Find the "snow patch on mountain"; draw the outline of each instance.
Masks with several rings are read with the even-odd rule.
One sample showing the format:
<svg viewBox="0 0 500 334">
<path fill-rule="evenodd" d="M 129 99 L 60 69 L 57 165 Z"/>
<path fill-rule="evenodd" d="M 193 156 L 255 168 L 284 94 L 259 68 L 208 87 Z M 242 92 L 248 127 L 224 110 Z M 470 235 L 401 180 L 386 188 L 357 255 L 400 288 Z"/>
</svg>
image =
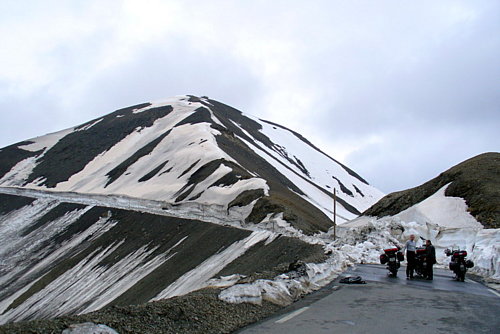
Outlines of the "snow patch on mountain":
<svg viewBox="0 0 500 334">
<path fill-rule="evenodd" d="M 302 166 L 302 168 L 308 172 L 310 181 L 322 188 L 332 191 L 335 186 L 337 190 L 337 195 L 353 205 L 361 212 L 365 210 L 380 198 L 382 194 L 380 191 L 372 187 L 368 187 L 360 180 L 351 176 L 339 163 L 332 163 L 332 159 L 316 149 L 312 150 L 309 144 L 301 140 L 297 140 L 297 136 L 293 133 L 280 127 L 270 124 L 266 122 L 262 122 L 262 128 L 261 132 L 276 141 L 288 156 L 296 161 L 298 165 L 291 164 L 290 167 L 298 173 L 304 172 L 297 165 Z M 327 208 L 327 212 L 331 210 L 332 202 L 331 196 L 327 196 L 323 193 L 321 197 L 317 201 L 323 208 Z M 276 158 L 280 160 L 284 163 L 288 161 L 278 154 L 270 152 Z M 341 187 L 339 179 L 343 181 L 342 186 L 347 189 L 347 193 L 341 191 Z M 355 188 L 366 190 L 362 196 Z M 334 175 L 337 179 L 333 178 Z"/>
<path fill-rule="evenodd" d="M 19 162 L 9 171 L 0 179 L 0 184 L 13 187 L 20 186 L 24 185 L 24 180 L 26 180 L 33 171 L 33 169 L 36 165 L 37 159 L 36 157 L 29 157 Z"/>
<path fill-rule="evenodd" d="M 467 212 L 467 206 L 465 200 L 461 198 L 445 196 L 445 191 L 449 184 L 447 184 L 440 189 L 434 194 L 423 201 L 403 211 L 395 216 L 404 221 L 431 222 L 445 228 L 474 228 L 481 229 L 482 225 L 476 221 L 474 217 Z"/>
<path fill-rule="evenodd" d="M 0 258 L 0 285 L 4 285 L 14 277 L 22 274 L 18 281 L 22 282 L 34 276 L 38 276 L 43 268 L 61 258 L 69 251 L 85 240 L 89 241 L 97 238 L 114 226 L 115 222 L 109 222 L 106 218 L 101 219 L 82 232 L 74 235 L 68 240 L 52 248 L 51 252 L 40 248 L 44 242 L 51 239 L 92 208 L 91 206 L 72 211 L 46 224 L 43 229 L 33 231 L 25 235 L 22 234 L 29 226 L 61 203 L 52 199 L 38 199 L 30 205 L 0 217 Z"/>
<path fill-rule="evenodd" d="M 30 144 L 22 145 L 18 146 L 18 148 L 29 151 L 35 152 L 43 149 L 46 151 L 53 147 L 60 139 L 74 131 L 74 128 L 70 128 L 60 131 L 59 131 L 42 136 L 37 137 L 29 140 Z"/>
</svg>

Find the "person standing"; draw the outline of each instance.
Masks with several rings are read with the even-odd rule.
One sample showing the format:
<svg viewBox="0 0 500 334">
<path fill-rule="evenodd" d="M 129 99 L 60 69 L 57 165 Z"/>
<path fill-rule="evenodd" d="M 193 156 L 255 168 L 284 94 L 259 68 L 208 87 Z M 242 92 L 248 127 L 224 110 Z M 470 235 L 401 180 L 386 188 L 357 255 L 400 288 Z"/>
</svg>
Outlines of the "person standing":
<svg viewBox="0 0 500 334">
<path fill-rule="evenodd" d="M 404 247 L 405 250 L 406 248 L 406 254 L 407 262 L 406 273 L 407 279 L 413 279 L 414 270 L 415 266 L 415 256 L 416 248 L 415 235 L 411 234 L 409 239 L 406 243 Z"/>
<path fill-rule="evenodd" d="M 436 258 L 435 249 L 430 240 L 426 239 L 426 247 L 427 267 L 427 280 L 433 280 L 433 266 L 436 262 Z"/>
</svg>

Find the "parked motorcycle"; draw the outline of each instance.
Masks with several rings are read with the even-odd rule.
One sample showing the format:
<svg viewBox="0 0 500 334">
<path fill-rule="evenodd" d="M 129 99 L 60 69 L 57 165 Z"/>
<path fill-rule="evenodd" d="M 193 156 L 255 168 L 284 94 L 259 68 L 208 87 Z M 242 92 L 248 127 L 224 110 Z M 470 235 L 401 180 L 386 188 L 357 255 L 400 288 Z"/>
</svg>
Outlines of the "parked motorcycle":
<svg viewBox="0 0 500 334">
<path fill-rule="evenodd" d="M 380 260 L 381 264 L 386 264 L 387 262 L 387 268 L 389 271 L 391 276 L 396 277 L 397 277 L 397 272 L 400 267 L 400 262 L 404 260 L 404 256 L 399 247 L 396 247 L 392 248 L 384 249 L 384 254 L 380 254 Z"/>
<path fill-rule="evenodd" d="M 427 251 L 425 247 L 418 247 L 416 248 L 415 257 L 415 264 L 414 262 L 415 267 L 414 268 L 416 276 L 420 278 L 427 278 Z"/>
<path fill-rule="evenodd" d="M 451 260 L 449 264 L 449 269 L 455 273 L 455 280 L 464 282 L 466 273 L 468 268 L 472 268 L 474 265 L 473 261 L 469 260 L 466 260 L 467 255 L 467 251 L 463 250 L 454 250 L 446 249 L 444 253 L 448 256 L 451 256 Z"/>
</svg>

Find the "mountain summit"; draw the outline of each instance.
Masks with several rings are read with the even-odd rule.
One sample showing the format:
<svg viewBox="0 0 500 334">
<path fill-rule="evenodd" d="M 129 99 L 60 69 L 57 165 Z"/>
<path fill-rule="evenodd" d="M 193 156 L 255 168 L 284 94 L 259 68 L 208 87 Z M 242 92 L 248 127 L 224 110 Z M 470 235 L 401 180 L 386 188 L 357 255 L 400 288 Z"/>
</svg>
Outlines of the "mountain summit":
<svg viewBox="0 0 500 334">
<path fill-rule="evenodd" d="M 340 222 L 354 218 L 381 198 L 382 194 L 352 170 L 323 153 L 299 134 L 274 123 L 254 118 L 214 100 L 192 96 L 181 96 L 157 103 L 146 103 L 122 109 L 79 126 L 12 145 L 0 150 L 0 187 L 15 187 L 90 194 L 119 195 L 180 205 L 194 203 L 208 205 L 239 217 L 247 222 L 258 223 L 268 218 L 280 215 L 296 228 L 308 233 L 327 230 L 331 225 L 333 187 L 338 190 L 338 218 Z"/>
</svg>

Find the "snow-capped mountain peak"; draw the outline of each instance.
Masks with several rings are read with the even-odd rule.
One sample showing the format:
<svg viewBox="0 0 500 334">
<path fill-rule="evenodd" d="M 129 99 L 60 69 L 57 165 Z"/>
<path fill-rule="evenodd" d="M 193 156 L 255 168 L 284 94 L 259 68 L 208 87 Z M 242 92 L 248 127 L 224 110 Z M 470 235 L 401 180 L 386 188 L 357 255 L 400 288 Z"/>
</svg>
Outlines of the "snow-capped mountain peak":
<svg viewBox="0 0 500 334">
<path fill-rule="evenodd" d="M 214 100 L 192 96 L 180 96 L 162 101 L 141 104 L 119 110 L 71 129 L 40 137 L 1 149 L 0 158 L 9 155 L 9 169 L 1 173 L 0 187 L 20 187 L 92 194 L 111 194 L 174 203 L 194 202 L 209 205 L 219 205 L 229 211 L 233 208 L 246 208 L 247 221 L 257 223 L 263 219 L 257 207 L 275 205 L 274 215 L 285 211 L 289 208 L 305 206 L 309 212 L 314 211 L 316 226 L 308 229 L 299 214 L 294 213 L 299 230 L 326 230 L 331 224 L 333 187 L 337 188 L 339 204 L 338 217 L 341 221 L 353 218 L 381 198 L 382 194 L 353 171 L 326 155 L 297 133 L 271 122 L 260 120 Z"/>
</svg>

